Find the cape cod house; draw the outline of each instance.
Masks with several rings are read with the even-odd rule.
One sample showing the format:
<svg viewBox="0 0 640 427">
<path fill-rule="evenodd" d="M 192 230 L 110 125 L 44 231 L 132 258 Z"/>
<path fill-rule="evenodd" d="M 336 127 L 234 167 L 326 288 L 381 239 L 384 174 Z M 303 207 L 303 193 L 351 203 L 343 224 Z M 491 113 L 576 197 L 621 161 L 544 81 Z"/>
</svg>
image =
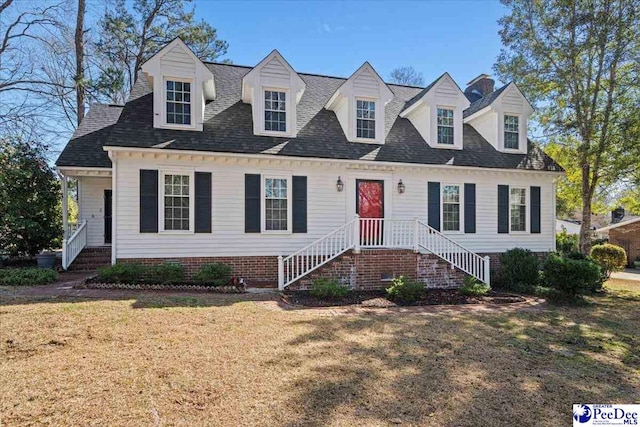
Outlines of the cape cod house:
<svg viewBox="0 0 640 427">
<path fill-rule="evenodd" d="M 485 74 L 473 80 L 463 92 L 447 72 L 425 88 L 386 84 L 367 62 L 346 79 L 298 72 L 275 50 L 254 67 L 201 62 L 180 39 L 175 39 L 145 63 L 126 105 L 93 105 L 56 163 L 65 185 L 69 177 L 78 180 L 79 224 L 67 224 L 66 190 L 64 194 L 65 243 L 63 267 L 72 267 L 84 254 L 105 253 L 111 262 L 182 263 L 189 275 L 204 263 L 225 262 L 250 284 L 262 282 L 300 288 L 319 275 L 334 276 L 356 288 L 379 287 L 395 276 L 404 275 L 423 280 L 429 286 L 456 286 L 465 273 L 489 283 L 491 266 L 501 252 L 517 246 L 539 252 L 555 250 L 555 181 L 563 170 L 527 137 L 527 121 L 533 108 L 513 82 L 493 91 L 493 81 Z"/>
</svg>

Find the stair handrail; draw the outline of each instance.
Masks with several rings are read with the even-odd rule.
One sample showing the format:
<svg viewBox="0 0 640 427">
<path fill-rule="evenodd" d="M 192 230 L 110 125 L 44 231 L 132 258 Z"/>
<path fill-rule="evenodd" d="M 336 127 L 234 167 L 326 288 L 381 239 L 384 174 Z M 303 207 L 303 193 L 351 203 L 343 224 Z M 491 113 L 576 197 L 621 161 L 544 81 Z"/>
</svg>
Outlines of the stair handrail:
<svg viewBox="0 0 640 427">
<path fill-rule="evenodd" d="M 87 220 L 82 220 L 82 221 L 71 236 L 63 240 L 62 245 L 63 252 L 62 257 L 62 266 L 65 271 L 71 264 L 87 244 Z"/>
<path fill-rule="evenodd" d="M 281 291 L 287 286 L 297 280 L 322 266 L 348 250 L 353 248 L 357 253 L 360 247 L 359 224 L 359 218 L 357 214 L 353 219 L 297 251 L 285 257 L 281 255 L 278 258 L 278 287 Z M 309 251 L 314 248 L 319 248 L 322 244 L 340 233 L 344 233 L 344 245 L 332 249 L 338 249 L 331 253 L 327 254 L 316 252 L 309 255 Z M 301 269 L 296 266 L 297 272 L 292 272 L 293 262 L 298 259 L 303 254 L 305 255 L 304 268 Z M 285 272 L 285 265 L 289 265 L 290 268 Z M 310 255 L 311 260 L 307 259 Z"/>
<path fill-rule="evenodd" d="M 458 268 L 468 274 L 489 285 L 490 285 L 490 256 L 483 257 L 456 241 L 450 238 L 439 231 L 420 220 L 416 220 L 416 224 L 418 224 L 428 231 L 429 234 L 437 236 L 447 242 L 447 244 L 461 250 L 455 253 L 465 253 L 472 257 L 477 262 L 461 262 L 461 259 L 454 259 L 460 257 L 445 257 L 444 253 L 439 253 L 436 248 L 430 247 L 422 242 L 421 238 L 422 234 L 418 231 L 415 238 L 418 239 L 417 245 L 423 248 Z M 449 253 L 454 253 L 450 251 Z"/>
</svg>

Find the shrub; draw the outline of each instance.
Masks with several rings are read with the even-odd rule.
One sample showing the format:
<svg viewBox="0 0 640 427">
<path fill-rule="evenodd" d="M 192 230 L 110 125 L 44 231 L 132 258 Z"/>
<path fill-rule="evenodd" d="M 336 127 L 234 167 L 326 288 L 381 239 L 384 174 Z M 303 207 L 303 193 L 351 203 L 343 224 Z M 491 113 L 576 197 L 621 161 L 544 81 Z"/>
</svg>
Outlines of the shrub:
<svg viewBox="0 0 640 427">
<path fill-rule="evenodd" d="M 140 282 L 145 272 L 145 269 L 142 265 L 133 263 L 115 263 L 117 264 L 98 268 L 98 279 L 106 283 L 113 283 L 134 284 Z"/>
<path fill-rule="evenodd" d="M 411 303 L 419 300 L 425 294 L 425 287 L 423 283 L 400 276 L 401 277 L 393 279 L 391 286 L 386 289 L 389 298 L 393 301 L 403 303 Z"/>
<path fill-rule="evenodd" d="M 589 260 L 576 260 L 562 257 L 556 254 L 551 254 L 545 262 L 543 276 L 545 285 L 554 289 L 569 297 L 573 297 L 594 291 L 600 287 L 601 283 L 601 269 L 597 264 Z"/>
<path fill-rule="evenodd" d="M 619 246 L 611 244 L 593 245 L 591 252 L 591 256 L 601 267 L 604 280 L 610 277 L 611 272 L 623 270 L 627 263 L 627 258 L 625 250 Z"/>
<path fill-rule="evenodd" d="M 56 271 L 51 269 L 27 268 L 8 268 L 6 269 L 0 269 L 0 285 L 9 286 L 21 286 L 44 285 L 54 282 L 58 276 Z"/>
<path fill-rule="evenodd" d="M 231 280 L 232 268 L 224 263 L 216 263 L 212 264 L 207 264 L 201 267 L 198 272 L 194 275 L 193 280 L 198 283 L 205 285 L 220 286 L 224 286 L 230 283 Z"/>
<path fill-rule="evenodd" d="M 486 295 L 490 291 L 491 287 L 488 285 L 479 281 L 475 278 L 471 276 L 466 276 L 464 280 L 463 286 L 459 288 L 460 293 L 466 296 L 481 296 Z"/>
<path fill-rule="evenodd" d="M 166 263 L 146 268 L 143 274 L 146 282 L 154 284 L 172 284 L 179 283 L 184 281 L 184 269 L 182 265 L 173 263 L 165 262 Z"/>
<path fill-rule="evenodd" d="M 323 278 L 318 279 L 314 280 L 310 294 L 316 298 L 333 299 L 337 299 L 341 298 L 345 296 L 349 293 L 349 289 L 345 286 L 341 284 L 335 279 Z"/>
<path fill-rule="evenodd" d="M 556 234 L 556 248 L 559 253 L 565 254 L 578 251 L 578 234 L 569 234 L 564 228 L 561 232 Z"/>
<path fill-rule="evenodd" d="M 540 263 L 538 257 L 529 250 L 520 248 L 513 248 L 500 255 L 500 260 L 499 283 L 507 290 L 526 292 L 532 292 L 533 288 L 538 285 L 540 275 L 539 271 Z"/>
</svg>

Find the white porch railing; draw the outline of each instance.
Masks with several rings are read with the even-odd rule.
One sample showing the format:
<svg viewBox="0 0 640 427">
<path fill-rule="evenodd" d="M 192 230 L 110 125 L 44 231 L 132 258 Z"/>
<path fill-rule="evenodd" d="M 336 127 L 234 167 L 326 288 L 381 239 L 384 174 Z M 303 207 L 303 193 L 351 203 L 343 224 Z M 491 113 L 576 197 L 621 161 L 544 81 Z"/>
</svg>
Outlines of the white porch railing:
<svg viewBox="0 0 640 427">
<path fill-rule="evenodd" d="M 483 257 L 468 249 L 421 221 L 416 221 L 418 229 L 417 234 L 417 242 L 418 246 L 430 252 L 453 265 L 466 273 L 487 284 L 490 284 L 490 258 L 487 256 Z"/>
<path fill-rule="evenodd" d="M 68 238 L 63 240 L 62 266 L 66 271 L 71 264 L 86 245 L 87 241 L 87 223 L 85 219 L 77 227 L 73 233 Z"/>
<path fill-rule="evenodd" d="M 81 224 L 82 223 L 74 222 L 68 222 L 67 227 L 67 232 L 66 236 L 70 236 L 73 235 L 78 228 Z"/>
<path fill-rule="evenodd" d="M 411 249 L 418 253 L 423 248 L 470 275 L 488 284 L 490 284 L 489 257 L 482 257 L 417 219 L 360 218 L 356 216 L 353 220 L 287 257 L 278 256 L 278 286 L 281 290 L 352 248 L 357 253 L 362 248 L 378 248 Z"/>
</svg>

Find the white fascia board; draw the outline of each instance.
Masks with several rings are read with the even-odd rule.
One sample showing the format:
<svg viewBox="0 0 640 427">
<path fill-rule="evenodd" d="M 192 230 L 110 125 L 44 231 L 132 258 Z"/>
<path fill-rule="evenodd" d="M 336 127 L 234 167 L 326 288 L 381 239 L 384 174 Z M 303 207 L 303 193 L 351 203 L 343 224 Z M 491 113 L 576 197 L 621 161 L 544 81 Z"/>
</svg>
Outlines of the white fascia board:
<svg viewBox="0 0 640 427">
<path fill-rule="evenodd" d="M 433 164 L 404 163 L 398 162 L 335 159 L 312 157 L 307 157 L 287 156 L 264 154 L 249 154 L 187 150 L 147 148 L 137 147 L 103 146 L 103 150 L 109 152 L 109 156 L 120 152 L 124 153 L 128 152 L 160 154 L 167 155 L 178 155 L 252 159 L 261 160 L 276 160 L 281 161 L 285 160 L 303 162 L 329 163 L 340 164 L 365 165 L 369 166 L 374 165 L 392 168 L 441 169 L 457 169 L 474 171 L 516 173 L 518 174 L 527 173 L 536 175 L 541 174 L 560 176 L 565 174 L 561 171 L 546 171 L 519 169 L 489 168 L 485 167 Z"/>
<path fill-rule="evenodd" d="M 275 49 L 264 58 L 243 77 L 242 82 L 242 100 L 246 103 L 252 103 L 254 93 L 253 89 L 260 84 L 260 71 L 263 66 L 271 61 L 271 60 L 276 59 L 285 67 L 290 74 L 290 89 L 292 93 L 295 93 L 296 103 L 297 105 L 299 103 L 303 94 L 306 89 L 306 84 L 304 81 L 284 57 L 280 54 L 278 50 Z"/>
<path fill-rule="evenodd" d="M 474 113 L 466 118 L 464 118 L 464 123 L 467 123 L 483 115 L 488 112 L 492 109 L 491 105 L 488 106 Z"/>
</svg>

